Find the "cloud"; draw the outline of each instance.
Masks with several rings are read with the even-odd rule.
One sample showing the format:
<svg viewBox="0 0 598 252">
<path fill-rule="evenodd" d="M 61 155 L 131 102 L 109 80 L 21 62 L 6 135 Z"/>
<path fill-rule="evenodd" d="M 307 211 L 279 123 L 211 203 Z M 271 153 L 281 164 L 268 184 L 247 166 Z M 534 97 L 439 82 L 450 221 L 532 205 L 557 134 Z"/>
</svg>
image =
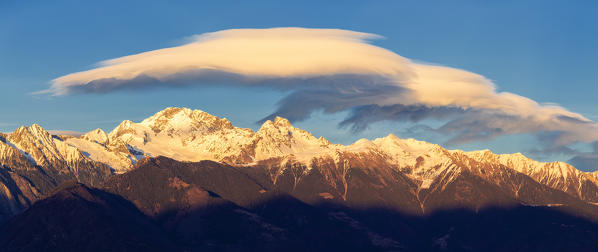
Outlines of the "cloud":
<svg viewBox="0 0 598 252">
<path fill-rule="evenodd" d="M 353 131 L 358 132 L 365 129 L 371 123 L 379 121 L 389 120 L 402 121 L 419 122 L 422 120 L 430 118 L 441 120 L 447 119 L 458 115 L 466 113 L 467 110 L 459 107 L 430 107 L 423 105 L 411 105 L 396 104 L 388 106 L 370 105 L 361 106 L 353 108 L 349 116 L 339 124 L 342 127 L 351 125 Z M 437 130 L 437 129 L 427 127 L 428 131 Z M 421 126 L 417 127 L 421 129 Z"/>
<path fill-rule="evenodd" d="M 48 130 L 48 134 L 49 133 L 52 135 L 64 135 L 73 136 L 77 137 L 83 135 L 84 133 L 76 131 L 68 130 Z"/>
<path fill-rule="evenodd" d="M 571 165 L 582 171 L 589 172 L 594 172 L 598 171 L 598 141 L 592 143 L 593 150 L 590 152 L 581 153 L 579 152 L 568 161 Z"/>
<path fill-rule="evenodd" d="M 195 36 L 192 42 L 181 46 L 157 50 L 100 62 L 97 68 L 60 77 L 52 81 L 52 86 L 47 92 L 59 95 L 80 92 L 103 92 L 123 88 L 148 81 L 154 84 L 177 85 L 181 79 L 225 78 L 244 80 L 246 84 L 260 84 L 269 80 L 290 79 L 300 79 L 341 74 L 349 74 L 379 76 L 387 76 L 390 80 L 407 71 L 408 60 L 387 50 L 365 43 L 365 39 L 374 39 L 380 36 L 371 34 L 340 30 L 325 29 L 276 28 L 274 29 L 250 29 L 228 30 Z M 291 88 L 299 83 L 286 82 L 291 86 L 281 88 Z"/>
<path fill-rule="evenodd" d="M 340 124 L 356 131 L 365 129 L 370 123 L 384 120 L 417 122 L 429 118 L 443 120 L 445 124 L 433 130 L 453 136 L 449 143 L 458 143 L 490 139 L 507 134 L 535 134 L 542 140 L 558 146 L 564 146 L 576 142 L 589 142 L 598 140 L 598 125 L 581 115 L 552 104 L 540 104 L 528 98 L 506 92 L 497 92 L 495 85 L 483 76 L 463 70 L 442 66 L 414 62 L 391 51 L 369 43 L 370 40 L 381 38 L 377 35 L 337 29 L 274 28 L 270 29 L 244 29 L 228 30 L 194 36 L 189 43 L 175 47 L 156 50 L 100 62 L 98 67 L 86 71 L 69 74 L 52 80 L 50 89 L 39 92 L 60 95 L 83 93 L 104 93 L 124 89 L 136 89 L 156 86 L 179 87 L 190 85 L 221 85 L 225 83 L 235 83 L 248 86 L 265 86 L 290 92 L 279 101 L 276 111 L 264 120 L 280 114 L 293 121 L 307 119 L 315 110 L 330 113 L 349 110 L 349 116 Z"/>
<path fill-rule="evenodd" d="M 581 171 L 588 172 L 594 172 L 598 171 L 598 153 L 593 153 L 591 154 L 579 155 L 572 158 L 567 162 L 569 163 Z"/>
</svg>

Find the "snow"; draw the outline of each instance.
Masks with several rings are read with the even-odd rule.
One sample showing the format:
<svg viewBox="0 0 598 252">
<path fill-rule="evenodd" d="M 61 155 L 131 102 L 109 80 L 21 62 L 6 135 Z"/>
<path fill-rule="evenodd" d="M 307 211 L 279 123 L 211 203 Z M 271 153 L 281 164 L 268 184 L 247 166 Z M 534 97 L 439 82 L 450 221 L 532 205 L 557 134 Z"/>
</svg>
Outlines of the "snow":
<svg viewBox="0 0 598 252">
<path fill-rule="evenodd" d="M 420 183 L 420 188 L 423 189 L 428 189 L 433 182 L 434 180 L 431 178 L 424 178 L 422 181 L 421 185 Z"/>
<path fill-rule="evenodd" d="M 85 134 L 80 137 L 89 141 L 96 142 L 103 145 L 107 144 L 109 139 L 108 136 L 103 130 L 99 129 L 95 129 L 95 130 L 89 132 Z"/>
<path fill-rule="evenodd" d="M 37 124 L 34 124 L 29 127 L 21 127 L 7 136 L 7 144 L 23 153 L 30 161 L 34 165 L 47 165 L 53 162 L 65 162 L 68 166 L 81 162 L 87 162 L 92 160 L 81 153 L 79 149 L 69 145 L 59 139 L 52 137 L 47 131 Z"/>
<path fill-rule="evenodd" d="M 96 142 L 94 142 L 80 138 L 70 138 L 66 140 L 66 143 L 82 151 L 87 154 L 90 159 L 103 163 L 109 166 L 114 169 L 116 173 L 123 173 L 129 170 L 133 161 L 129 159 L 126 155 L 119 155 L 118 153 L 110 151 L 105 147 Z"/>
<path fill-rule="evenodd" d="M 81 141 L 81 138 L 75 138 L 68 143 L 88 153 L 91 159 L 108 164 L 116 170 L 121 171 L 129 168 L 134 161 L 131 157 L 125 158 L 120 154 L 97 143 L 110 143 L 121 142 L 150 156 L 164 156 L 183 161 L 193 161 L 210 160 L 231 163 L 237 165 L 250 165 L 262 160 L 278 158 L 287 162 L 298 162 L 310 167 L 313 158 L 330 157 L 339 164 L 343 153 L 356 153 L 366 158 L 370 155 L 386 157 L 389 163 L 399 168 L 404 167 L 414 168 L 409 175 L 421 182 L 420 188 L 428 188 L 437 177 L 451 167 L 452 160 L 449 153 L 438 145 L 412 139 L 401 139 L 392 134 L 375 140 L 361 139 L 348 146 L 332 144 L 323 137 L 317 138 L 307 131 L 296 128 L 286 119 L 280 117 L 264 122 L 258 131 L 234 127 L 228 120 L 214 116 L 202 111 L 183 108 L 167 108 L 138 123 L 124 121 L 104 138 L 105 133 L 98 129 L 86 134 L 84 138 L 87 142 Z"/>
<path fill-rule="evenodd" d="M 393 135 L 371 141 L 367 139 L 361 139 L 350 145 L 346 146 L 331 143 L 323 137 L 317 138 L 307 131 L 293 127 L 287 119 L 279 117 L 265 122 L 257 132 L 232 126 L 228 120 L 211 115 L 202 111 L 171 107 L 157 113 L 138 123 L 124 121 L 107 135 L 102 130 L 95 130 L 86 134 L 80 138 L 74 138 L 67 143 L 85 151 L 94 160 L 106 163 L 116 169 L 124 169 L 131 165 L 122 156 L 115 153 L 100 153 L 112 151 L 108 148 L 101 148 L 107 143 L 121 142 L 150 156 L 165 156 L 183 161 L 192 161 L 209 160 L 230 162 L 245 165 L 274 158 L 281 158 L 309 165 L 314 158 L 327 156 L 332 157 L 338 162 L 340 153 L 375 153 L 387 156 L 397 166 L 415 166 L 419 157 L 424 158 L 425 162 L 420 162 L 420 174 L 441 163 L 446 163 L 449 159 L 440 146 L 412 139 L 400 139 Z"/>
<path fill-rule="evenodd" d="M 229 122 L 225 119 L 221 119 L 198 110 L 167 108 L 166 110 L 159 112 L 137 124 L 129 121 L 125 121 L 109 134 L 110 139 L 114 141 L 119 140 L 151 156 L 165 156 L 184 161 L 192 161 L 211 160 L 220 161 L 228 156 L 241 155 L 244 146 L 250 144 L 252 130 L 231 127 Z"/>
<path fill-rule="evenodd" d="M 287 162 L 299 162 L 309 167 L 314 158 L 329 157 L 338 164 L 347 161 L 342 158 L 347 153 L 357 154 L 361 157 L 383 158 L 390 165 L 398 169 L 407 168 L 405 173 L 420 184 L 418 189 L 428 189 L 441 176 L 445 176 L 442 181 L 454 179 L 462 167 L 456 164 L 456 160 L 469 167 L 476 162 L 481 163 L 501 164 L 509 168 L 527 175 L 539 182 L 560 190 L 575 188 L 581 193 L 583 184 L 586 180 L 598 184 L 598 173 L 584 173 L 563 162 L 544 163 L 527 158 L 522 153 L 506 154 L 495 154 L 488 150 L 465 152 L 461 150 L 447 150 L 438 145 L 413 139 L 402 139 L 392 134 L 372 140 L 361 139 L 349 145 L 332 144 L 323 137 L 317 138 L 307 131 L 296 128 L 285 118 L 277 117 L 273 120 L 266 121 L 257 132 L 248 129 L 234 127 L 228 120 L 211 115 L 203 111 L 171 107 L 163 110 L 137 123 L 125 120 L 108 134 L 100 129 L 93 130 L 77 138 L 70 138 L 64 141 L 52 138 L 41 126 L 22 127 L 7 136 L 7 142 L 36 162 L 46 162 L 45 158 L 72 161 L 89 159 L 104 163 L 112 167 L 118 173 L 128 171 L 135 162 L 144 156 L 164 156 L 183 161 L 193 161 L 210 160 L 237 165 L 251 165 L 263 160 L 278 158 Z M 20 141 L 15 142 L 18 134 Z"/>
<path fill-rule="evenodd" d="M 495 154 L 487 150 L 484 151 L 460 152 L 480 162 L 487 163 L 498 163 L 506 166 L 514 170 L 527 175 L 538 182 L 558 190 L 567 191 L 571 188 L 577 188 L 575 194 L 581 196 L 582 192 L 582 185 L 586 180 L 596 184 L 595 180 L 590 173 L 585 173 L 578 170 L 574 167 L 564 162 L 541 162 L 530 159 L 520 153 L 508 154 Z"/>
<path fill-rule="evenodd" d="M 10 148 L 17 150 L 30 161 L 33 165 L 37 165 L 36 161 L 35 160 L 32 156 L 20 149 L 9 141 L 5 141 L 7 142 L 0 142 L 0 159 L 8 159 L 10 154 L 11 154 Z"/>
<path fill-rule="evenodd" d="M 297 128 L 293 127 L 288 120 L 277 116 L 273 121 L 267 120 L 262 126 L 255 135 L 256 139 L 255 155 L 254 160 L 264 160 L 276 157 L 282 157 L 292 155 L 301 163 L 308 163 L 312 158 L 328 154 L 329 155 L 335 151 L 335 145 L 330 144 L 325 138 L 317 138 L 308 132 Z"/>
</svg>

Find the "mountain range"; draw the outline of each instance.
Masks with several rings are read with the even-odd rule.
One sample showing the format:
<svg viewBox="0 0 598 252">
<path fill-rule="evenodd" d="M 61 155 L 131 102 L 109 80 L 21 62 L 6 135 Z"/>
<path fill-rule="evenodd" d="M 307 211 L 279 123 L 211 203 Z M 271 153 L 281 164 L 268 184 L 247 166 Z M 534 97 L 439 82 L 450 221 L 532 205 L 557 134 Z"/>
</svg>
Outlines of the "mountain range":
<svg viewBox="0 0 598 252">
<path fill-rule="evenodd" d="M 229 121 L 198 110 L 183 108 L 167 108 L 138 123 L 124 121 L 109 133 L 96 129 L 80 136 L 52 135 L 38 125 L 24 126 L 9 134 L 0 134 L 0 225 L 4 225 L 0 246 L 9 250 L 72 250 L 95 244 L 99 250 L 215 250 L 359 250 L 363 251 L 482 250 L 595 250 L 598 246 L 598 173 L 582 172 L 564 162 L 538 162 L 520 154 L 495 154 L 487 150 L 476 151 L 448 150 L 438 145 L 412 139 L 401 139 L 392 134 L 372 140 L 362 139 L 350 145 L 334 144 L 295 127 L 286 119 L 280 117 L 264 122 L 258 131 L 233 126 Z M 93 226 L 97 235 L 83 235 L 79 232 Z M 104 241 L 113 241 L 113 248 Z"/>
</svg>

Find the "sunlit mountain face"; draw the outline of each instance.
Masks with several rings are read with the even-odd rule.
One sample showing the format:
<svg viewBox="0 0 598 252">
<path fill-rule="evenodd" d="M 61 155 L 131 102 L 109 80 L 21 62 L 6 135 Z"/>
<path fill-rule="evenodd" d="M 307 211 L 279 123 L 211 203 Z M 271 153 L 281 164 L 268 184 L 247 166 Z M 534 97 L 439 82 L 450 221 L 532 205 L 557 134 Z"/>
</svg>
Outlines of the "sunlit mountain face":
<svg viewBox="0 0 598 252">
<path fill-rule="evenodd" d="M 434 1 L 269 1 L 116 1 L 14 1 L 0 0 L 0 252 L 77 251 L 277 251 L 598 251 L 598 76 L 595 69 L 598 62 L 598 1 Z"/>
<path fill-rule="evenodd" d="M 293 126 L 286 118 L 278 117 L 265 121 L 258 131 L 236 127 L 227 120 L 199 110 L 169 107 L 139 122 L 124 121 L 108 133 L 99 129 L 77 136 L 53 135 L 37 124 L 0 135 L 0 221 L 2 228 L 0 247 L 7 251 L 66 251 L 75 250 L 238 251 L 242 250 L 291 251 L 357 250 L 362 251 L 493 251 L 529 250 L 592 251 L 598 244 L 598 174 L 583 172 L 564 162 L 538 162 L 519 154 L 495 154 L 487 150 L 475 151 L 449 150 L 438 145 L 412 139 L 402 139 L 392 135 L 375 139 L 361 139 L 349 145 L 336 144 Z"/>
</svg>

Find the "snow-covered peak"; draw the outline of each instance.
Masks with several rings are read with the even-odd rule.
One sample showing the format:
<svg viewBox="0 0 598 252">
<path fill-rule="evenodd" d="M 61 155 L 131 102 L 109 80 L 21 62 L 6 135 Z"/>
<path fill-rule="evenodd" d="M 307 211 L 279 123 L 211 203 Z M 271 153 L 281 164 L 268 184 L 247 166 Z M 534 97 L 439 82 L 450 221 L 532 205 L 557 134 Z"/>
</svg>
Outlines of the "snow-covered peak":
<svg viewBox="0 0 598 252">
<path fill-rule="evenodd" d="M 262 124 L 261 128 L 258 130 L 257 135 L 265 139 L 270 139 L 270 140 L 287 144 L 292 144 L 293 141 L 301 141 L 310 144 L 320 145 L 328 142 L 323 138 L 316 138 L 310 133 L 304 130 L 294 127 L 287 119 L 280 117 L 276 117 L 274 121 L 268 120 Z"/>
<path fill-rule="evenodd" d="M 41 126 L 37 124 L 34 124 L 28 127 L 23 126 L 19 128 L 12 133 L 8 135 L 6 140 L 13 146 L 30 158 L 37 164 L 42 166 L 49 165 L 54 165 L 61 162 L 71 163 L 82 162 L 87 162 L 86 158 L 78 149 L 67 144 L 63 141 L 57 138 L 55 138 Z"/>
<path fill-rule="evenodd" d="M 416 140 L 412 138 L 404 139 L 399 138 L 393 134 L 389 134 L 388 136 L 376 139 L 372 141 L 384 151 L 397 154 L 400 153 L 411 153 L 419 155 L 426 154 L 443 149 L 441 146 L 423 141 Z"/>
<path fill-rule="evenodd" d="M 115 139 L 121 137 L 125 135 L 133 135 L 137 134 L 136 128 L 136 124 L 129 120 L 125 120 L 122 122 L 107 135 L 111 139 Z"/>
<path fill-rule="evenodd" d="M 422 166 L 423 168 L 428 167 L 432 167 L 450 160 L 447 151 L 439 145 L 417 140 L 411 138 L 407 139 L 402 139 L 392 134 L 385 137 L 374 139 L 373 143 L 378 147 L 381 152 L 385 153 L 393 160 L 400 165 L 405 165 L 416 166 L 417 163 L 422 163 L 422 161 L 416 161 L 419 159 L 425 162 L 426 166 Z"/>
<path fill-rule="evenodd" d="M 45 129 L 38 124 L 32 124 L 29 128 L 29 129 L 33 134 L 38 135 L 50 135 Z"/>
<path fill-rule="evenodd" d="M 168 118 L 172 118 L 173 115 L 178 113 L 181 112 L 188 115 L 194 113 L 194 112 L 199 113 L 204 112 L 200 110 L 192 110 L 188 108 L 170 107 L 168 107 L 164 109 L 147 118 L 142 121 L 153 121 L 164 117 Z"/>
<path fill-rule="evenodd" d="M 43 128 L 39 124 L 34 124 L 28 127 L 24 126 L 20 127 L 11 134 L 9 136 L 9 140 L 13 143 L 17 145 L 21 144 L 25 144 L 28 142 L 51 143 L 52 141 L 52 136 Z"/>
<path fill-rule="evenodd" d="M 89 141 L 96 142 L 100 144 L 104 145 L 108 144 L 109 138 L 108 139 L 108 134 L 101 129 L 98 128 L 98 129 L 93 130 L 81 136 L 81 138 L 82 138 Z"/>
<path fill-rule="evenodd" d="M 475 160 L 483 163 L 500 164 L 529 176 L 535 180 L 550 187 L 567 192 L 571 194 L 577 195 L 584 200 L 584 184 L 588 182 L 597 184 L 595 178 L 592 174 L 582 172 L 571 165 L 561 161 L 551 162 L 542 162 L 531 159 L 520 153 L 506 154 L 495 154 L 488 150 L 482 151 L 462 152 L 466 155 Z"/>
<path fill-rule="evenodd" d="M 288 119 L 282 117 L 276 116 L 273 122 L 273 123 L 279 127 L 292 127 L 291 123 L 290 122 Z"/>
<path fill-rule="evenodd" d="M 280 130 L 290 130 L 294 129 L 294 128 L 290 122 L 285 118 L 280 117 L 276 116 L 274 120 L 267 120 L 263 123 L 258 131 L 265 131 L 273 129 Z"/>
<path fill-rule="evenodd" d="M 412 178 L 419 183 L 420 188 L 429 188 L 437 179 L 441 174 L 447 174 L 451 169 L 455 169 L 452 158 L 447 150 L 438 145 L 413 139 L 401 139 L 392 133 L 385 137 L 377 138 L 372 141 L 365 139 L 361 139 L 344 149 L 350 152 L 373 152 L 384 155 L 387 162 L 397 168 L 407 168 L 403 170 Z"/>
<path fill-rule="evenodd" d="M 134 124 L 132 121 L 128 120 L 125 120 L 123 121 L 109 133 L 110 138 L 111 137 L 119 134 L 119 131 L 128 130 L 126 129 L 132 128 L 130 127 Z"/>
<path fill-rule="evenodd" d="M 176 132 L 179 133 L 200 132 L 205 133 L 234 128 L 230 122 L 226 119 L 217 117 L 200 110 L 193 110 L 186 108 L 169 107 L 144 120 L 139 124 L 149 128 L 156 133 L 164 131 L 168 131 L 168 133 L 172 134 Z"/>
<path fill-rule="evenodd" d="M 421 181 L 422 187 L 426 187 L 441 174 L 446 174 L 447 169 L 456 169 L 460 166 L 479 163 L 501 164 L 509 168 L 528 175 L 540 182 L 558 188 L 571 184 L 567 178 L 587 177 L 595 181 L 596 176 L 585 174 L 562 162 L 544 163 L 527 158 L 522 153 L 508 154 L 495 154 L 488 150 L 466 152 L 459 150 L 448 151 L 439 145 L 413 139 L 402 139 L 392 134 L 372 140 L 361 139 L 350 145 L 346 146 L 331 143 L 323 137 L 317 138 L 307 131 L 294 127 L 286 118 L 276 117 L 263 123 L 257 132 L 247 129 L 234 127 L 228 120 L 214 116 L 200 110 L 170 107 L 163 110 L 138 123 L 125 120 L 108 134 L 99 129 L 90 132 L 79 138 L 71 138 L 66 141 L 85 152 L 93 159 L 108 164 L 120 172 L 128 169 L 135 161 L 144 156 L 165 156 L 184 161 L 210 160 L 232 164 L 251 164 L 259 161 L 280 158 L 284 160 L 294 160 L 310 167 L 314 158 L 329 157 L 336 161 L 342 156 L 358 157 L 363 160 L 370 158 L 381 160 L 388 165 L 407 171 L 409 176 Z M 51 141 L 52 137 L 36 124 L 28 128 L 20 128 L 17 133 L 39 135 L 41 139 Z"/>
<path fill-rule="evenodd" d="M 255 150 L 255 160 L 262 160 L 277 157 L 282 157 L 292 155 L 298 160 L 302 162 L 309 163 L 310 159 L 316 156 L 322 155 L 328 152 L 331 152 L 333 147 L 328 140 L 322 137 L 317 138 L 307 131 L 294 127 L 287 119 L 280 117 L 276 117 L 273 121 L 269 120 L 263 123 L 261 127 L 256 133 L 257 140 Z"/>
<path fill-rule="evenodd" d="M 487 149 L 485 150 L 474 151 L 466 152 L 460 151 L 471 158 L 479 162 L 490 163 L 495 163 L 504 165 L 514 169 L 520 172 L 527 173 L 537 170 L 547 165 L 548 163 L 541 162 L 531 159 L 527 157 L 521 153 L 505 154 L 496 154 L 491 151 Z"/>
<path fill-rule="evenodd" d="M 184 161 L 212 160 L 221 162 L 238 163 L 251 162 L 252 151 L 248 146 L 254 142 L 255 134 L 252 130 L 234 127 L 227 119 L 214 116 L 200 110 L 193 110 L 186 108 L 178 108 L 170 107 L 159 112 L 138 123 L 125 120 L 108 135 L 110 146 L 106 149 L 119 156 L 126 155 L 134 162 L 144 156 L 165 156 Z M 81 142 L 71 141 L 71 143 L 94 152 L 95 157 L 105 157 L 113 155 L 96 153 L 102 148 Z M 118 167 L 126 167 L 120 161 Z"/>
<path fill-rule="evenodd" d="M 351 152 L 366 152 L 377 147 L 371 140 L 365 138 L 361 138 L 350 145 L 345 147 L 345 150 Z"/>
</svg>

